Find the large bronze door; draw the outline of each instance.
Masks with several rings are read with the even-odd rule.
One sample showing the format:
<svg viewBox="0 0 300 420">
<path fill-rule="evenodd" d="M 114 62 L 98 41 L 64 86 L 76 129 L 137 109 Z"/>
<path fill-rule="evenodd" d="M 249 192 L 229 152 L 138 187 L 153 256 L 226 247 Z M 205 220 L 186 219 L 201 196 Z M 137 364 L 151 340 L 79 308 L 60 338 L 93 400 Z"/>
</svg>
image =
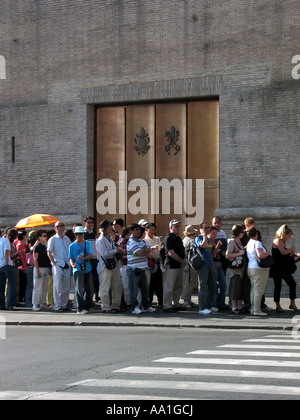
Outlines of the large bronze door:
<svg viewBox="0 0 300 420">
<path fill-rule="evenodd" d="M 158 234 L 166 235 L 169 221 L 174 218 L 179 219 L 183 225 L 190 223 L 196 226 L 204 220 L 210 222 L 215 210 L 219 205 L 219 129 L 218 100 L 196 102 L 122 106 L 116 107 L 98 107 L 97 112 L 97 203 L 97 222 L 105 218 L 112 220 L 116 217 L 122 217 L 127 225 L 133 222 L 137 222 L 142 218 L 156 222 Z"/>
</svg>

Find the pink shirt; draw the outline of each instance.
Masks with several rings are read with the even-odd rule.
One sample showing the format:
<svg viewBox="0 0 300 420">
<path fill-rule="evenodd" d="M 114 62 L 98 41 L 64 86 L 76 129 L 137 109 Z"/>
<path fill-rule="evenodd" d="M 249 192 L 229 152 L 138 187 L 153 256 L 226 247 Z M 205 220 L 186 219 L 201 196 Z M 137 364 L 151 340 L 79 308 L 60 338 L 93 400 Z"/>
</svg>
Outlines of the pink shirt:
<svg viewBox="0 0 300 420">
<path fill-rule="evenodd" d="M 16 246 L 16 250 L 19 251 L 25 251 L 20 254 L 19 253 L 19 258 L 20 258 L 22 262 L 22 266 L 17 267 L 21 270 L 25 270 L 27 265 L 26 256 L 26 248 L 27 248 L 25 243 L 21 241 L 18 240 Z"/>
</svg>

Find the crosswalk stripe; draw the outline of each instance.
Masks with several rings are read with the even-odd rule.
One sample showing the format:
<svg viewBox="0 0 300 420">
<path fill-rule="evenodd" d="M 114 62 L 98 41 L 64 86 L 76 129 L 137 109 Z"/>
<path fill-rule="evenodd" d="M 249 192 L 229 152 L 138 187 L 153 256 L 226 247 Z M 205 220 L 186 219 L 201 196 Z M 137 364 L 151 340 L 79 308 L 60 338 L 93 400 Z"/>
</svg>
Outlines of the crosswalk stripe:
<svg viewBox="0 0 300 420">
<path fill-rule="evenodd" d="M 170 381 L 148 380 L 109 379 L 90 379 L 70 384 L 68 386 L 84 386 L 97 387 L 128 388 L 151 389 L 162 389 L 203 391 L 212 392 L 212 391 L 219 392 L 252 393 L 256 394 L 291 395 L 300 395 L 300 387 L 269 385 L 230 383 L 223 383 L 219 382 L 217 383 L 196 381 Z"/>
<path fill-rule="evenodd" d="M 266 345 L 252 344 L 254 345 L 248 344 L 224 344 L 226 345 L 221 345 L 217 347 L 220 348 L 239 348 L 258 349 L 270 349 L 291 350 L 300 350 L 300 346 L 279 345 Z"/>
<path fill-rule="evenodd" d="M 298 340 L 292 339 L 282 339 L 268 338 L 265 338 L 261 339 L 251 339 L 243 340 L 243 342 L 258 342 L 275 343 L 293 343 L 298 344 L 300 343 L 296 341 Z"/>
<path fill-rule="evenodd" d="M 101 394 L 97 393 L 89 393 L 67 392 L 43 392 L 11 391 L 0 391 L 0 400 L 9 400 L 13 399 L 16 400 L 165 400 L 165 397 L 159 396 L 154 396 L 135 394 L 111 394 L 105 393 Z M 171 400 L 175 400 L 182 399 L 181 397 L 167 397 Z"/>
<path fill-rule="evenodd" d="M 155 367 L 133 366 L 128 367 L 124 368 L 113 371 L 115 373 L 125 373 L 148 374 L 168 375 L 207 376 L 235 377 L 244 378 L 256 378 L 281 379 L 300 380 L 300 373 L 296 372 L 263 371 L 240 370 L 218 369 L 205 369 L 183 368 L 173 368 Z"/>
<path fill-rule="evenodd" d="M 291 333 L 287 334 L 271 334 L 264 337 L 266 338 L 291 338 Z M 299 337 L 300 339 L 300 336 Z"/>
<path fill-rule="evenodd" d="M 287 367 L 300 368 L 300 362 L 294 361 L 290 361 L 264 360 L 239 359 L 209 358 L 184 357 L 166 357 L 159 359 L 155 360 L 152 362 L 167 363 L 171 363 L 194 364 L 213 364 L 236 365 L 260 366 L 281 367 Z"/>
<path fill-rule="evenodd" d="M 196 350 L 198 351 L 189 352 L 186 354 L 211 355 L 233 356 L 247 356 L 268 357 L 273 357 L 294 358 L 298 358 L 300 357 L 300 353 L 284 352 L 272 352 L 250 351 L 245 351 L 213 350 Z"/>
</svg>

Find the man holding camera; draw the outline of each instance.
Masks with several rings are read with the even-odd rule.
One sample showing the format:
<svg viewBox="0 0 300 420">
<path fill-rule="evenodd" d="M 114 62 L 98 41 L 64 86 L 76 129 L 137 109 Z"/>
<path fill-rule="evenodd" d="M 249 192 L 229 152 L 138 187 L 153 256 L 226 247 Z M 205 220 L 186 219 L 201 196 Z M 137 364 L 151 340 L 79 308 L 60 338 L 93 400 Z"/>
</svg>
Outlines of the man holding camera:
<svg viewBox="0 0 300 420">
<path fill-rule="evenodd" d="M 129 281 L 130 301 L 132 313 L 137 315 L 143 312 L 154 312 L 156 309 L 150 306 L 149 297 L 149 289 L 146 274 L 146 270 L 149 270 L 147 256 L 150 254 L 151 250 L 141 238 L 143 228 L 138 224 L 132 224 L 129 228 L 131 235 L 127 243 L 127 270 Z M 140 288 L 141 292 L 143 310 L 139 307 L 137 297 Z"/>
<path fill-rule="evenodd" d="M 92 304 L 92 299 L 94 290 L 92 276 L 92 267 L 90 261 L 93 255 L 91 242 L 84 239 L 85 231 L 82 226 L 76 226 L 76 227 L 74 232 L 76 239 L 69 247 L 69 255 L 70 263 L 73 269 L 74 280 L 75 284 L 75 300 L 77 307 L 77 314 L 87 314 Z"/>
</svg>

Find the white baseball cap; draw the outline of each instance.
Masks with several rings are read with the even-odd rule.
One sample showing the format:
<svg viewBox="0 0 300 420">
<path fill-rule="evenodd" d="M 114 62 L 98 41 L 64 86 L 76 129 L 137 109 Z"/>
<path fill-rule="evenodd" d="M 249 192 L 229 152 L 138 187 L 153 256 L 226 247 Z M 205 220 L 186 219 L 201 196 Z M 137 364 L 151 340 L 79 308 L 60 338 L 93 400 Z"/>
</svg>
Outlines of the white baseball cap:
<svg viewBox="0 0 300 420">
<path fill-rule="evenodd" d="M 177 219 L 173 219 L 173 220 L 169 222 L 169 228 L 170 228 L 175 225 L 180 224 L 182 223 L 178 220 Z"/>
</svg>

